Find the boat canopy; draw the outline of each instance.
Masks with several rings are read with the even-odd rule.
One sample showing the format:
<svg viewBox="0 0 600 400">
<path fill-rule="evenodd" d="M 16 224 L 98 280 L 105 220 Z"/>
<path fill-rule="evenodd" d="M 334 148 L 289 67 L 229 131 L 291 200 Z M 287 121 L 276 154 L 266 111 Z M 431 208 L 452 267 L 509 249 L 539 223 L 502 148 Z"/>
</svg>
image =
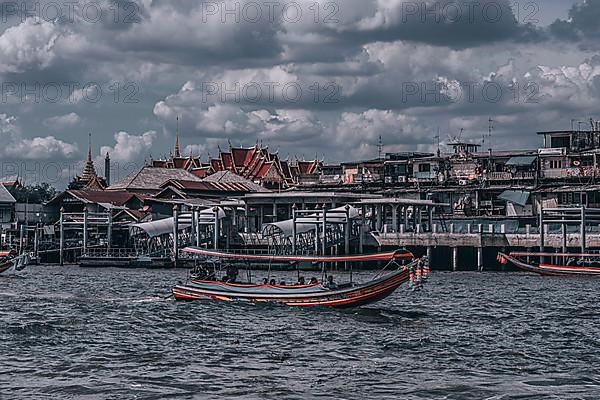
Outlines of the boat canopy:
<svg viewBox="0 0 600 400">
<path fill-rule="evenodd" d="M 276 234 L 281 234 L 287 237 L 291 237 L 293 234 L 293 219 L 278 222 L 265 224 L 263 228 L 263 234 L 266 236 L 272 236 Z M 296 234 L 300 234 L 315 230 L 316 229 L 315 218 L 318 214 L 310 215 L 296 218 Z M 326 218 L 329 223 L 343 223 L 345 219 L 345 206 L 336 208 L 326 211 Z M 349 205 L 349 215 L 350 219 L 354 219 L 360 217 L 360 210 Z"/>
<path fill-rule="evenodd" d="M 155 237 L 170 233 L 172 233 L 174 228 L 174 217 L 169 217 L 171 218 L 167 218 L 155 221 L 148 222 L 130 225 L 132 229 L 137 228 L 143 231 L 150 237 Z M 186 224 L 179 224 L 179 230 L 188 229 L 190 225 Z"/>
<path fill-rule="evenodd" d="M 241 254 L 220 252 L 196 247 L 185 247 L 182 251 L 194 254 L 225 259 L 238 259 L 250 261 L 297 262 L 346 262 L 369 261 L 411 260 L 416 257 L 408 251 L 400 250 L 389 252 L 364 255 L 342 256 L 311 256 L 289 255 L 290 256 Z"/>
<path fill-rule="evenodd" d="M 154 221 L 135 224 L 131 224 L 131 229 L 137 228 L 145 232 L 150 237 L 155 237 L 167 234 L 172 233 L 174 228 L 174 218 L 172 217 Z M 184 230 L 190 228 L 192 215 L 189 213 L 180 215 L 179 221 L 178 230 Z M 214 221 L 214 211 L 211 209 L 201 210 L 199 214 L 199 224 L 208 221 Z M 219 207 L 218 214 L 219 219 L 225 218 L 225 211 Z"/>
</svg>

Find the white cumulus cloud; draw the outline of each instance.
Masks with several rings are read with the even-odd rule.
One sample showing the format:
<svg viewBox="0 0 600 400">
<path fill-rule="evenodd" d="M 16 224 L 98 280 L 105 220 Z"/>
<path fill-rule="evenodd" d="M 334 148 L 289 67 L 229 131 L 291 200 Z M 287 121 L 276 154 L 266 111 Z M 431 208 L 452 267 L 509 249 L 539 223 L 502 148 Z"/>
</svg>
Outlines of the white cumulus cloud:
<svg viewBox="0 0 600 400">
<path fill-rule="evenodd" d="M 139 161 L 146 156 L 157 136 L 156 131 L 148 131 L 140 135 L 132 135 L 125 131 L 121 131 L 114 134 L 115 146 L 101 146 L 101 152 L 100 159 L 103 159 L 108 152 L 112 161 L 120 163 L 126 163 Z"/>
<path fill-rule="evenodd" d="M 57 130 L 73 127 L 78 125 L 81 123 L 81 119 L 77 113 L 73 112 L 66 114 L 47 118 L 42 123 L 49 128 Z"/>
<path fill-rule="evenodd" d="M 48 67 L 56 57 L 55 46 L 60 34 L 55 24 L 34 17 L 26 19 L 18 25 L 6 29 L 0 37 L 0 72 L 20 73 L 28 70 L 37 69 L 44 69 Z"/>
<path fill-rule="evenodd" d="M 37 160 L 45 160 L 70 159 L 77 155 L 78 151 L 77 145 L 65 142 L 53 136 L 38 137 L 30 138 L 23 138 L 20 128 L 15 117 L 4 114 L 0 114 L 0 140 L 3 144 L 0 148 L 0 157 L 8 159 Z"/>
</svg>

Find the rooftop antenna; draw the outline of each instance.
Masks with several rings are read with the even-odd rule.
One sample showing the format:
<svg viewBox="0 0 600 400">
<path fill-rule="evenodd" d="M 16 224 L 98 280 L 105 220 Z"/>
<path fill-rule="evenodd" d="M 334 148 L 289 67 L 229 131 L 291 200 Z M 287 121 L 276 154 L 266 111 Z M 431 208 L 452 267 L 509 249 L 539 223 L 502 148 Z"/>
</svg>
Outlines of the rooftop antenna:
<svg viewBox="0 0 600 400">
<path fill-rule="evenodd" d="M 438 125 L 437 131 L 437 135 L 433 137 L 437 142 L 437 156 L 439 157 L 441 153 L 440 148 L 440 128 Z"/>
<path fill-rule="evenodd" d="M 492 136 L 494 127 L 493 124 L 495 121 L 490 117 L 488 120 L 488 127 L 489 145 L 489 151 L 491 155 L 492 149 Z"/>
<path fill-rule="evenodd" d="M 379 135 L 378 144 L 378 159 L 381 160 L 383 155 L 383 146 L 382 137 L 383 136 Z"/>
</svg>

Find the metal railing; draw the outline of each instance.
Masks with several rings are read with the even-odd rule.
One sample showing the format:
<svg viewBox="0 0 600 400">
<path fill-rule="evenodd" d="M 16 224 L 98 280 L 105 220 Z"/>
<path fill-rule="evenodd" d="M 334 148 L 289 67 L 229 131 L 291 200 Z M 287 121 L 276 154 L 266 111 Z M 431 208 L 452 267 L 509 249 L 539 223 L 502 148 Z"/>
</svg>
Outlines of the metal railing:
<svg viewBox="0 0 600 400">
<path fill-rule="evenodd" d="M 126 258 L 137 257 L 143 255 L 139 250 L 132 248 L 103 248 L 95 247 L 93 248 L 88 248 L 85 252 L 84 256 L 89 257 L 99 257 L 122 258 Z"/>
<path fill-rule="evenodd" d="M 491 181 L 500 181 L 521 180 L 535 180 L 535 172 L 514 172 L 516 173 L 508 172 L 492 172 L 487 175 L 487 179 Z"/>
</svg>

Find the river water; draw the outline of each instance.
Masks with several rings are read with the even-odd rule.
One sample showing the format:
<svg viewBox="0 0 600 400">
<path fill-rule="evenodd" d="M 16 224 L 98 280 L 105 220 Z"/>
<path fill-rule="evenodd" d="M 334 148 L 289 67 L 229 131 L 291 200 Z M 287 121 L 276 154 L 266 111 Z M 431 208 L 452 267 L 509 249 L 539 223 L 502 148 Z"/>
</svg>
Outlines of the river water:
<svg viewBox="0 0 600 400">
<path fill-rule="evenodd" d="M 600 287 L 595 279 L 547 278 L 517 273 L 435 273 L 425 290 L 415 294 L 403 286 L 389 298 L 377 304 L 354 310 L 298 309 L 281 306 L 232 304 L 213 302 L 178 303 L 165 297 L 176 280 L 185 280 L 185 270 L 82 269 L 74 267 L 31 267 L 23 277 L 0 277 L 0 399 L 144 399 L 187 398 L 294 399 L 319 398 L 364 399 L 501 399 L 524 398 L 596 399 L 600 397 L 600 333 L 598 328 Z"/>
</svg>

